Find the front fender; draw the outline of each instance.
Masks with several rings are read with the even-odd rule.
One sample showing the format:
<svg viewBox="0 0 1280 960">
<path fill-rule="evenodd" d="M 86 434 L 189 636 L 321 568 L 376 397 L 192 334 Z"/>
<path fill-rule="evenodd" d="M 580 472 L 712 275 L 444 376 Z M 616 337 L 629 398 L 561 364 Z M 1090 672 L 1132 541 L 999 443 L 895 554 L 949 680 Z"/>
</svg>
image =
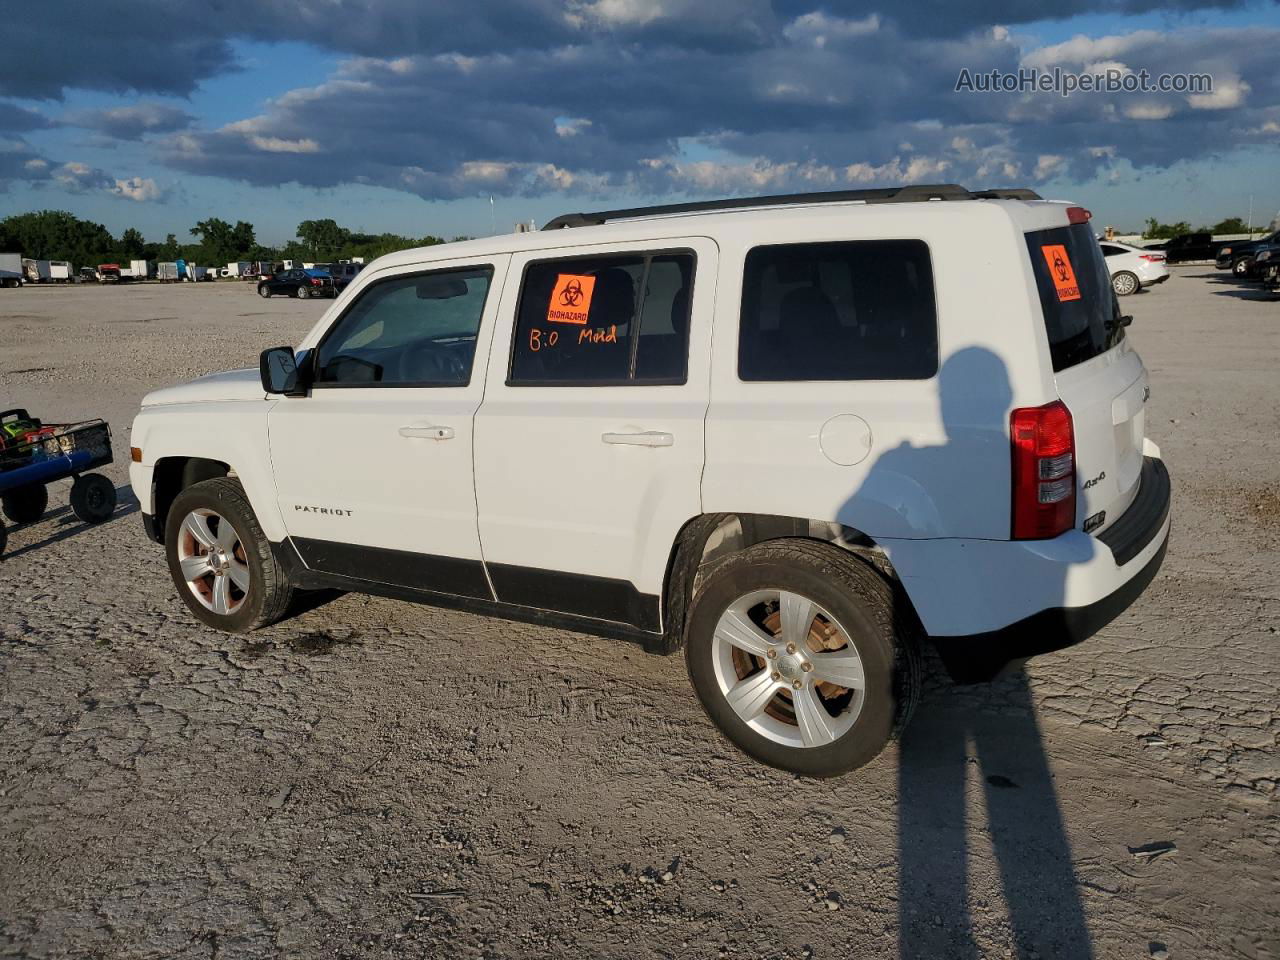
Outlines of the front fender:
<svg viewBox="0 0 1280 960">
<path fill-rule="evenodd" d="M 276 401 L 224 401 L 166 405 L 154 408 L 144 408 L 134 420 L 131 436 L 131 444 L 142 451 L 141 461 L 131 463 L 130 474 L 132 486 L 144 513 L 154 514 L 153 478 L 157 463 L 168 458 L 201 458 L 219 461 L 228 465 L 242 485 L 265 534 L 273 542 L 280 542 L 286 535 L 272 475 L 267 428 L 267 415 Z"/>
</svg>

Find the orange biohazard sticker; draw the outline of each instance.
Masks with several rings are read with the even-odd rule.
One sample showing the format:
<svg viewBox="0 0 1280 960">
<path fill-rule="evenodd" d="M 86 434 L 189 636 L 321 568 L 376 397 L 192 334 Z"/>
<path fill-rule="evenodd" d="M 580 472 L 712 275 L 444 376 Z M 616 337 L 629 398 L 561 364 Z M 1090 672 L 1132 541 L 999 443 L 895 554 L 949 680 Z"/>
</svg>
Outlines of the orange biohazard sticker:
<svg viewBox="0 0 1280 960">
<path fill-rule="evenodd" d="M 546 317 L 547 323 L 566 323 L 586 326 L 596 277 L 592 276 L 559 274 L 551 295 Z"/>
<path fill-rule="evenodd" d="M 1065 246 L 1060 244 L 1042 245 L 1042 252 L 1044 256 L 1060 302 L 1072 301 L 1081 299 L 1081 293 Z"/>
</svg>

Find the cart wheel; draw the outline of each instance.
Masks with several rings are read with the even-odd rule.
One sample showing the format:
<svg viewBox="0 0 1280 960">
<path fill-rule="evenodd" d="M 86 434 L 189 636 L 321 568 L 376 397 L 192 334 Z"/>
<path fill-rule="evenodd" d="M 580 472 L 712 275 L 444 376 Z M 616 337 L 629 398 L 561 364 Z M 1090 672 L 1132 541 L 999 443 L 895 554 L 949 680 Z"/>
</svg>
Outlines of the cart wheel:
<svg viewBox="0 0 1280 960">
<path fill-rule="evenodd" d="M 48 491 L 42 483 L 12 490 L 0 497 L 4 515 L 15 524 L 31 523 L 41 519 L 48 505 Z"/>
<path fill-rule="evenodd" d="M 117 498 L 114 484 L 101 474 L 88 474 L 76 479 L 71 490 L 70 499 L 71 508 L 79 519 L 87 523 L 100 523 L 110 518 L 115 509 Z"/>
</svg>

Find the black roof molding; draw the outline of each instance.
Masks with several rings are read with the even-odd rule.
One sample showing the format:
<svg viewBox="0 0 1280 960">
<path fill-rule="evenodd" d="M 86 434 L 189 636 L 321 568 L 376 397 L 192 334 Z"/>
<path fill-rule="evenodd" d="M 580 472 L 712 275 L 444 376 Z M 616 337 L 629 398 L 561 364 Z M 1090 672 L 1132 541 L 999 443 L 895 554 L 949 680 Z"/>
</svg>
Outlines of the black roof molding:
<svg viewBox="0 0 1280 960">
<path fill-rule="evenodd" d="M 829 191 L 714 200 L 631 208 L 591 213 L 572 213 L 556 217 L 543 226 L 543 230 L 598 225 L 611 221 L 662 215 L 746 209 L 769 206 L 844 202 L 887 203 L 991 199 L 1042 200 L 1036 192 L 1025 188 L 991 189 L 971 191 L 957 184 L 937 184 L 845 191 Z"/>
</svg>

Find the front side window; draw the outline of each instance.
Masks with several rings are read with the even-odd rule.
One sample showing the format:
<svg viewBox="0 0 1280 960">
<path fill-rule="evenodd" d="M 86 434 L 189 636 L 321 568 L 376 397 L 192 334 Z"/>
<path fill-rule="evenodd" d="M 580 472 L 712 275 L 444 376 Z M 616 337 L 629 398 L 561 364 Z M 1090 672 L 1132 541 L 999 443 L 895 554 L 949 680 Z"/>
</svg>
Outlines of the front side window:
<svg viewBox="0 0 1280 960">
<path fill-rule="evenodd" d="M 571 258 L 531 263 L 526 270 L 520 296 L 509 382 L 513 385 L 683 383 L 686 377 L 687 344 L 694 265 L 693 254 L 663 252 Z"/>
<path fill-rule="evenodd" d="M 466 385 L 470 380 L 477 334 L 494 270 L 485 266 L 401 276 L 375 283 L 366 289 L 330 331 L 317 350 L 315 385 L 319 386 L 415 385 L 430 386 Z"/>
<path fill-rule="evenodd" d="M 928 379 L 938 371 L 938 350 L 933 276 L 928 246 L 921 240 L 885 240 L 776 245 L 753 248 L 746 256 L 739 338 L 739 377 L 745 381 L 835 381 Z"/>
</svg>

